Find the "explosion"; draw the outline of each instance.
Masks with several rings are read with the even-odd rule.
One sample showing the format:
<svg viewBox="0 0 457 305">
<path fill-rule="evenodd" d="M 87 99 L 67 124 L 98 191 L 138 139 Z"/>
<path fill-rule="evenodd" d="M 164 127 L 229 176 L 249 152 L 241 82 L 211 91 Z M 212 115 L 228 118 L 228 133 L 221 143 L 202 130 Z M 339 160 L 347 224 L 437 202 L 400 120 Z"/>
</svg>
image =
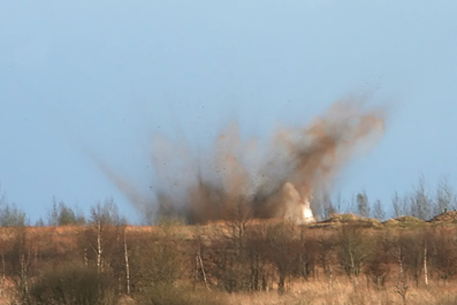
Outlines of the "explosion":
<svg viewBox="0 0 457 305">
<path fill-rule="evenodd" d="M 360 144 L 376 141 L 382 135 L 384 127 L 383 112 L 378 109 L 364 110 L 363 103 L 351 101 L 337 101 L 323 115 L 313 120 L 307 126 L 293 129 L 283 129 L 275 133 L 269 143 L 260 143 L 257 139 L 242 140 L 238 126 L 234 124 L 230 125 L 219 134 L 212 149 L 206 154 L 193 154 L 190 148 L 172 144 L 165 138 L 158 136 L 152 144 L 151 161 L 158 179 L 151 187 L 153 196 L 140 195 L 134 186 L 115 174 L 108 166 L 97 160 L 98 165 L 111 181 L 126 195 L 133 205 L 152 218 L 158 215 L 177 216 L 182 217 L 189 223 L 204 223 L 211 220 L 229 219 L 235 217 L 274 218 L 291 219 L 298 223 L 315 222 L 310 201 L 316 211 L 320 202 L 312 201 L 313 197 L 329 190 L 336 175 L 349 160 Z"/>
</svg>

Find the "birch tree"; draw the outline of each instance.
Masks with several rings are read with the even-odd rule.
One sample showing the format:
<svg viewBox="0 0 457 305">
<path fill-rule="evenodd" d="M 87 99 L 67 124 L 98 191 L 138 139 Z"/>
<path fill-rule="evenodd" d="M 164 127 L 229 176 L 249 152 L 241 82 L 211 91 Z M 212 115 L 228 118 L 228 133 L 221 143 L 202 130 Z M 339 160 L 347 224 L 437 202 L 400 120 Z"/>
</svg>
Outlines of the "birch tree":
<svg viewBox="0 0 457 305">
<path fill-rule="evenodd" d="M 99 202 L 93 207 L 91 208 L 90 217 L 86 230 L 84 254 L 84 260 L 87 262 L 90 256 L 88 249 L 95 255 L 95 263 L 98 273 L 102 272 L 105 264 L 104 260 L 105 254 L 105 247 L 109 244 L 108 241 L 115 242 L 113 239 L 115 235 L 115 228 L 125 223 L 125 221 L 119 214 L 118 209 L 115 203 L 112 199 L 107 199 L 103 204 Z"/>
</svg>

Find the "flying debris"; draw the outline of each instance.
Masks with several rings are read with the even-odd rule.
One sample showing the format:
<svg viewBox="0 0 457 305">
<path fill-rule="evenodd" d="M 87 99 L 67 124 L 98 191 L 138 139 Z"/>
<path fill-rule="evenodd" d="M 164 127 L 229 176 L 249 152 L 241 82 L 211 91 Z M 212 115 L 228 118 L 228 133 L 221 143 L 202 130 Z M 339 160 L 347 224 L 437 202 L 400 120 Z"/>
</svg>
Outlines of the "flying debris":
<svg viewBox="0 0 457 305">
<path fill-rule="evenodd" d="M 278 218 L 291 219 L 299 223 L 310 223 L 315 221 L 312 210 L 319 211 L 322 207 L 318 199 L 320 194 L 329 190 L 335 177 L 350 160 L 355 150 L 363 144 L 372 146 L 382 136 L 384 129 L 384 112 L 378 109 L 365 109 L 363 103 L 358 101 L 345 100 L 334 103 L 323 115 L 312 120 L 308 125 L 298 128 L 282 129 L 272 135 L 268 143 L 260 143 L 257 139 L 242 140 L 237 124 L 232 124 L 221 131 L 212 148 L 205 153 L 194 154 L 191 149 L 180 144 L 170 142 L 167 138 L 159 136 L 152 142 L 151 161 L 157 178 L 148 184 L 148 190 L 154 191 L 152 196 L 147 191 L 141 194 L 133 184 L 115 173 L 111 168 L 99 160 L 95 159 L 101 170 L 127 197 L 135 207 L 152 218 L 163 215 L 183 217 L 188 223 L 204 223 L 211 220 L 219 220 L 231 218 L 238 212 L 257 218 Z"/>
</svg>

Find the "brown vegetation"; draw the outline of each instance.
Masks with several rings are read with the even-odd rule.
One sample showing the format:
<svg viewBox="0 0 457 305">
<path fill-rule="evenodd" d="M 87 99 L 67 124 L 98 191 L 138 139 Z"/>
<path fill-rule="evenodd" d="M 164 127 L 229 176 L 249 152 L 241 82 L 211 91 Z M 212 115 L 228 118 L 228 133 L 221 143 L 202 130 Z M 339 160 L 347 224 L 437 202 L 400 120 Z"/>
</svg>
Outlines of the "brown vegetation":
<svg viewBox="0 0 457 305">
<path fill-rule="evenodd" d="M 200 226 L 186 226 L 170 222 L 154 227 L 135 227 L 113 222 L 93 223 L 84 226 L 42 227 L 0 227 L 2 290 L 3 304 L 138 304 L 401 304 L 406 301 L 412 304 L 452 304 L 456 301 L 457 249 L 457 228 L 454 223 L 453 211 L 436 217 L 431 222 L 424 222 L 412 217 L 402 217 L 382 223 L 349 215 L 336 215 L 328 221 L 309 226 L 298 226 L 288 222 L 272 221 L 252 221 L 246 218 Z"/>
</svg>

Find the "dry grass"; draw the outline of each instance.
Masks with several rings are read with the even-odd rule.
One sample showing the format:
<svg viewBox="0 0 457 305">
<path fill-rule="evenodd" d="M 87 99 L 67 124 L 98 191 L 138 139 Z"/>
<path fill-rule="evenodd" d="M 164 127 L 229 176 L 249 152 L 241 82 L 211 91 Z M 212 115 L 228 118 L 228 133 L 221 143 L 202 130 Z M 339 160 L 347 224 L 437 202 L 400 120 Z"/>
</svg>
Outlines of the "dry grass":
<svg viewBox="0 0 457 305">
<path fill-rule="evenodd" d="M 199 300 L 191 304 L 250 305 L 369 305 L 405 304 L 397 290 L 394 278 L 389 277 L 385 287 L 378 290 L 374 288 L 371 281 L 362 276 L 355 281 L 351 281 L 347 276 L 338 276 L 331 282 L 321 274 L 320 279 L 307 281 L 296 280 L 292 283 L 288 283 L 288 292 L 279 295 L 276 289 L 269 292 L 239 293 L 230 294 L 225 292 L 203 290 L 198 291 L 188 290 L 191 300 Z M 381 227 L 396 232 L 395 228 L 403 229 L 408 228 L 414 229 L 426 226 L 431 227 L 443 223 L 455 226 L 457 213 L 448 212 L 436 217 L 433 221 L 425 222 L 412 217 L 401 217 L 381 223 L 371 219 L 360 219 L 350 214 L 342 215 L 337 215 L 328 221 L 309 226 L 306 232 L 307 236 L 319 236 L 323 239 L 332 235 L 345 223 L 354 224 L 370 233 L 377 232 Z M 209 240 L 213 237 L 230 234 L 230 225 L 225 222 L 215 222 L 204 225 L 198 226 L 187 226 L 180 224 L 163 224 L 159 226 L 128 226 L 126 230 L 132 240 L 146 238 L 151 234 L 170 234 L 182 240 L 192 240 L 196 237 Z M 55 228 L 47 227 L 36 228 L 26 227 L 26 238 L 35 249 L 44 249 L 48 248 L 53 251 L 65 253 L 76 248 L 77 234 L 85 229 L 82 225 Z M 447 284 L 438 281 L 438 274 L 430 273 L 430 286 L 425 286 L 422 282 L 417 288 L 411 280 L 406 296 L 406 304 L 429 305 L 446 305 L 457 304 L 457 281 L 453 280 Z M 12 290 L 12 284 L 7 285 L 0 281 L 0 304 L 11 304 Z M 12 240 L 17 233 L 15 228 L 0 228 L 0 241 Z M 258 221 L 254 220 L 249 223 L 252 227 L 261 227 L 271 225 L 275 221 Z M 123 298 L 121 304 L 141 304 L 138 299 Z M 452 228 L 447 234 L 456 234 Z M 187 302 L 181 305 L 189 305 Z"/>
<path fill-rule="evenodd" d="M 262 292 L 250 294 L 227 294 L 224 299 L 226 305 L 233 305 L 237 304 L 242 305 L 373 305 L 404 304 L 402 298 L 396 291 L 395 285 L 389 285 L 382 289 L 377 290 L 372 287 L 368 286 L 365 279 L 360 278 L 357 283 L 352 283 L 344 279 L 340 281 L 334 281 L 332 285 L 327 282 L 309 282 L 295 283 L 289 292 L 281 295 L 276 292 Z M 423 305 L 446 305 L 457 304 L 457 285 L 453 284 L 443 285 L 439 285 L 432 283 L 429 286 L 415 287 L 411 284 L 406 296 L 406 304 Z"/>
<path fill-rule="evenodd" d="M 276 291 L 266 292 L 245 293 L 231 294 L 224 292 L 210 292 L 198 290 L 192 293 L 192 299 L 196 300 L 189 304 L 211 305 L 215 304 L 224 305 L 395 305 L 393 304 L 404 305 L 403 301 L 401 297 L 396 291 L 395 285 L 389 285 L 382 289 L 377 290 L 372 287 L 367 288 L 367 283 L 364 279 L 360 278 L 357 284 L 352 283 L 342 278 L 343 279 L 334 281 L 331 286 L 328 281 L 316 281 L 296 283 L 291 284 L 289 292 L 280 295 Z M 457 304 L 457 284 L 446 284 L 448 285 L 432 283 L 427 287 L 423 286 L 419 287 L 415 287 L 411 284 L 406 297 L 406 304 L 411 305 L 453 305 Z M 118 305 L 141 305 L 141 303 L 132 298 L 126 297 L 122 297 Z M 12 299 L 12 295 L 9 296 L 3 288 L 0 298 L 0 304 L 11 304 Z M 184 303 L 181 305 L 189 305 Z"/>
</svg>

